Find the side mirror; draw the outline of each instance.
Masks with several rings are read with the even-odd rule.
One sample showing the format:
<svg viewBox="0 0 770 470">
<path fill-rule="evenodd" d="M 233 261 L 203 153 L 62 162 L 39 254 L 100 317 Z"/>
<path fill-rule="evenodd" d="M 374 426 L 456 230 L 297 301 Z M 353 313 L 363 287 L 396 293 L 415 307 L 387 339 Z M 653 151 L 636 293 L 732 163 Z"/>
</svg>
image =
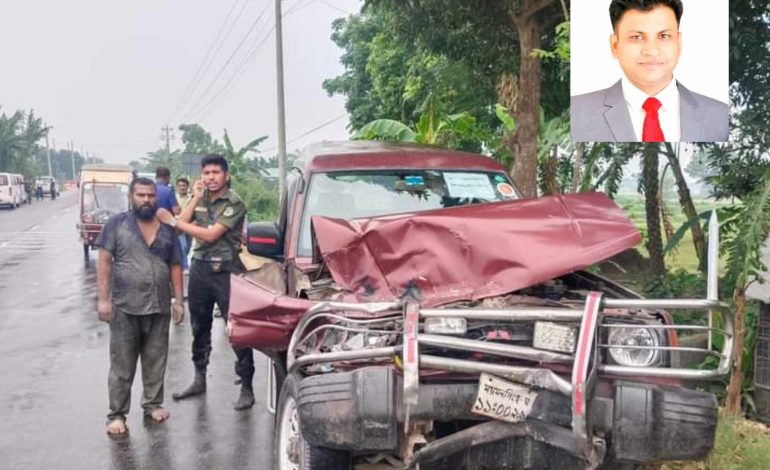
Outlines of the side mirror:
<svg viewBox="0 0 770 470">
<path fill-rule="evenodd" d="M 274 222 L 257 222 L 248 224 L 247 233 L 247 248 L 249 252 L 254 255 L 274 259 L 281 259 L 283 256 L 283 235 Z"/>
</svg>

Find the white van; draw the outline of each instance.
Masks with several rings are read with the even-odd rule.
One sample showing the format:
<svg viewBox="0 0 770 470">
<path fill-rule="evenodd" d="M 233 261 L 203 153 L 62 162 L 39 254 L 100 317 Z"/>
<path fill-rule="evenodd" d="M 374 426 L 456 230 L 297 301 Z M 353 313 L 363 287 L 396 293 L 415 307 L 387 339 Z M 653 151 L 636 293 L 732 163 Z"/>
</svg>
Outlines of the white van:
<svg viewBox="0 0 770 470">
<path fill-rule="evenodd" d="M 19 174 L 7 173 L 0 173 L 0 205 L 6 205 L 13 209 L 28 201 L 28 196 L 25 189 L 23 176 Z"/>
</svg>

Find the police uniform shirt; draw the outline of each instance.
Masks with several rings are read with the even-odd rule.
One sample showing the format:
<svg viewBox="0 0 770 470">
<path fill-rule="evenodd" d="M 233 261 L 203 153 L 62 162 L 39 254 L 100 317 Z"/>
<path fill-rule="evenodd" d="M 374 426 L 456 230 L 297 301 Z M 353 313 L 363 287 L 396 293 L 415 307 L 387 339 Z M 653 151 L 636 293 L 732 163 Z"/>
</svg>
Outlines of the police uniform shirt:
<svg viewBox="0 0 770 470">
<path fill-rule="evenodd" d="M 240 240 L 245 214 L 245 207 L 239 196 L 229 189 L 214 201 L 210 201 L 206 193 L 194 211 L 194 223 L 202 228 L 213 227 L 217 222 L 230 229 L 212 244 L 195 238 L 192 258 L 196 260 L 215 261 L 230 261 L 237 260 L 240 249 Z"/>
</svg>

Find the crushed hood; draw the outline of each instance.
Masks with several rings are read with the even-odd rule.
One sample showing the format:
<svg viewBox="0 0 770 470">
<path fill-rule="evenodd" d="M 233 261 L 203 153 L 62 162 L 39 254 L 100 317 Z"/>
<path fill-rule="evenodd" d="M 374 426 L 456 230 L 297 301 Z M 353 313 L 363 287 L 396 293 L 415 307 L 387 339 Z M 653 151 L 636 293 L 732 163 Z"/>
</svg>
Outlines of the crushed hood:
<svg viewBox="0 0 770 470">
<path fill-rule="evenodd" d="M 461 300 L 472 300 L 506 294 L 590 266 L 638 244 L 641 238 L 634 225 L 617 205 L 603 193 L 582 193 L 436 210 L 411 214 L 368 219 L 348 220 L 315 216 L 312 221 L 318 249 L 336 283 L 351 292 L 361 301 L 390 300 L 400 297 L 409 289 L 416 290 L 424 306 L 429 307 Z"/>
</svg>

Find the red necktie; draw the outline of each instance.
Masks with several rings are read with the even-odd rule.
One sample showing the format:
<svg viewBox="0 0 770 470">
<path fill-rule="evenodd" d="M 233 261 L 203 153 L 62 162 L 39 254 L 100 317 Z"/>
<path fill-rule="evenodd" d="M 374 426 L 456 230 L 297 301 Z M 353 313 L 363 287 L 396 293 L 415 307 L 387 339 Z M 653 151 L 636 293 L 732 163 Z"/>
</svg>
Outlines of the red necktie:
<svg viewBox="0 0 770 470">
<path fill-rule="evenodd" d="M 660 125 L 658 114 L 658 110 L 662 105 L 660 101 L 653 97 L 649 97 L 644 103 L 642 107 L 646 112 L 646 114 L 643 125 L 643 129 L 642 142 L 664 142 L 665 140 L 663 132 Z"/>
</svg>

